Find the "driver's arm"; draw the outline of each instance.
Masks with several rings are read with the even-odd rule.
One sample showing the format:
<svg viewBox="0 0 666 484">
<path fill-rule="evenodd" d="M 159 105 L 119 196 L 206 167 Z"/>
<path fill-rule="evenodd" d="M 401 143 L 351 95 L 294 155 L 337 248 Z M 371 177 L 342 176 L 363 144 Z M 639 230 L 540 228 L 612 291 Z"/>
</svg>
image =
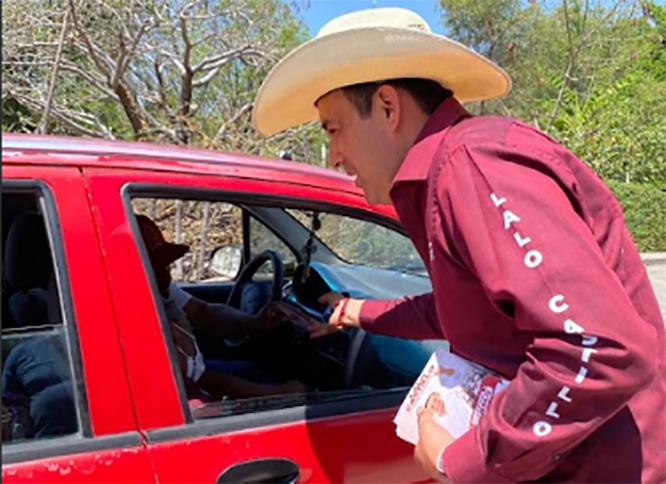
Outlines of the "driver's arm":
<svg viewBox="0 0 666 484">
<path fill-rule="evenodd" d="M 214 304 L 192 297 L 185 306 L 185 312 L 194 329 L 198 331 L 202 331 L 223 338 L 229 338 L 247 335 L 260 328 L 257 320 L 254 316 L 224 304 Z"/>
<path fill-rule="evenodd" d="M 204 332 L 222 338 L 229 338 L 247 335 L 259 328 L 258 319 L 254 316 L 224 304 L 212 304 L 197 298 L 186 292 L 177 285 L 172 283 L 169 288 L 169 297 L 177 306 L 182 308 L 194 330 Z"/>
</svg>

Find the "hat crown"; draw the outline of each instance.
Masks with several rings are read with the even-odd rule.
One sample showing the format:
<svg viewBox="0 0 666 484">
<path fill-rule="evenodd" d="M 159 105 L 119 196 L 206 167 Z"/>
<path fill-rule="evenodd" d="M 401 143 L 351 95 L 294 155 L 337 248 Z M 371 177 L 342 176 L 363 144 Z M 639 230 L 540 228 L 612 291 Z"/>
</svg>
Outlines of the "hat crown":
<svg viewBox="0 0 666 484">
<path fill-rule="evenodd" d="M 427 22 L 420 16 L 414 12 L 403 8 L 391 7 L 384 8 L 376 8 L 357 11 L 335 18 L 323 26 L 318 33 L 316 39 L 337 33 L 356 29 L 373 28 L 392 28 L 418 30 L 425 32 L 430 32 L 431 30 Z"/>
</svg>

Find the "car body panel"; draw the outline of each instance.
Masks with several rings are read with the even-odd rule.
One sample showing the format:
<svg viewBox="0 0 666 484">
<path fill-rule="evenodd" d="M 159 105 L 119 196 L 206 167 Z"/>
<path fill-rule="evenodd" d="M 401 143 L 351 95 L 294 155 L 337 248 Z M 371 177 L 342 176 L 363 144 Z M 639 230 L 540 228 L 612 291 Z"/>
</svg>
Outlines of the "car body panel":
<svg viewBox="0 0 666 484">
<path fill-rule="evenodd" d="M 187 402 L 181 395 L 182 382 L 165 338 L 153 280 L 146 276 L 146 258 L 135 238 L 136 230 L 128 201 L 130 192 L 159 193 L 163 187 L 183 196 L 262 200 L 312 200 L 395 221 L 392 207 L 368 207 L 360 190 L 341 174 L 295 163 L 273 162 L 244 156 L 160 146 L 17 136 L 3 138 L 3 179 L 43 179 L 55 199 L 62 235 L 78 337 L 80 343 L 91 429 L 90 442 L 130 432 L 140 441 L 134 444 L 91 453 L 80 449 L 71 454 L 21 462 L 20 455 L 3 468 L 3 482 L 55 482 L 112 481 L 210 482 L 231 465 L 256 458 L 286 457 L 301 467 L 301 482 L 422 482 L 425 478 L 412 459 L 413 448 L 396 437 L 392 418 L 403 395 L 396 393 L 381 398 L 374 394 L 327 404 L 303 405 L 276 411 L 192 422 Z M 427 290 L 428 284 L 411 275 L 404 278 Z"/>
</svg>

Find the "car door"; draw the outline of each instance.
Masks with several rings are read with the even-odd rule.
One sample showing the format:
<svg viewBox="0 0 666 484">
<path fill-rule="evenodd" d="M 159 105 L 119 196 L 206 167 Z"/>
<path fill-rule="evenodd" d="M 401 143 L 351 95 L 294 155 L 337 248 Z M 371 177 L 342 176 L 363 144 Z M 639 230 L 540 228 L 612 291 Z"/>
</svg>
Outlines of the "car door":
<svg viewBox="0 0 666 484">
<path fill-rule="evenodd" d="M 130 387 L 133 395 L 140 427 L 144 429 L 157 479 L 161 482 L 238 482 L 244 479 L 264 479 L 269 482 L 421 482 L 426 476 L 413 464 L 413 448 L 396 437 L 392 419 L 406 392 L 402 390 L 314 399 L 252 399 L 222 402 L 197 412 L 196 404 L 187 399 L 161 305 L 157 303 L 157 290 L 133 214 L 132 198 L 139 196 L 238 203 L 272 195 L 302 198 L 304 191 L 322 199 L 339 200 L 346 195 L 328 190 L 271 181 L 279 177 L 267 173 L 265 180 L 146 170 L 101 169 L 86 169 L 85 174 L 105 245 L 113 300 L 126 352 Z M 349 201 L 359 205 L 359 199 Z"/>
<path fill-rule="evenodd" d="M 3 361 L 2 390 L 3 424 L 2 449 L 2 482 L 154 482 L 146 447 L 136 426 L 113 309 L 110 302 L 103 261 L 80 171 L 75 167 L 49 166 L 49 156 L 13 156 L 13 162 L 3 164 L 2 196 L 3 226 L 3 277 L 2 352 Z M 37 166 L 14 164 L 19 158 Z"/>
</svg>

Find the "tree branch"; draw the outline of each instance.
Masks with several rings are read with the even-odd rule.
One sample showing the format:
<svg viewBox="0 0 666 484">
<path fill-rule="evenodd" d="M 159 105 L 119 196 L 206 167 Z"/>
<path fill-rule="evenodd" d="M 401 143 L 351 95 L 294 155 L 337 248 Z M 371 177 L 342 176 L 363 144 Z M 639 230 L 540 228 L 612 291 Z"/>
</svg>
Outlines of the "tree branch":
<svg viewBox="0 0 666 484">
<path fill-rule="evenodd" d="M 50 82 L 49 89 L 42 119 L 37 129 L 37 131 L 43 134 L 48 134 L 48 121 L 55 92 L 58 72 L 61 61 L 64 41 L 67 30 L 69 13 L 65 12 L 60 35 Z"/>
</svg>

